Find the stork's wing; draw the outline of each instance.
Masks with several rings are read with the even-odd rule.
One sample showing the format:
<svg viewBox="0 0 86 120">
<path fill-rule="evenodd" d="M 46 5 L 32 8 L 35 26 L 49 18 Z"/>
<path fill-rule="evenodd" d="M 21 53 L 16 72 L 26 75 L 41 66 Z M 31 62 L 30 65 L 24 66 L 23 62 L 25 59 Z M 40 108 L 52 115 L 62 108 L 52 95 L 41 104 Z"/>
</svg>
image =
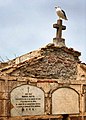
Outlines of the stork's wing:
<svg viewBox="0 0 86 120">
<path fill-rule="evenodd" d="M 61 10 L 63 13 L 65 17 L 66 18 L 67 18 L 65 12 L 62 10 Z"/>
</svg>

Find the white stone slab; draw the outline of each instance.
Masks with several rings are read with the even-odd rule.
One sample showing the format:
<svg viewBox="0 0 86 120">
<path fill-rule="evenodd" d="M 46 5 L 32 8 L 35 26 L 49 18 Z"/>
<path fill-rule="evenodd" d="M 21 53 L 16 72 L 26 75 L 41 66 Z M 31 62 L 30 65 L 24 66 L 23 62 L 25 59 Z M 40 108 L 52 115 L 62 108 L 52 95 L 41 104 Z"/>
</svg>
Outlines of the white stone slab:
<svg viewBox="0 0 86 120">
<path fill-rule="evenodd" d="M 79 113 L 79 96 L 77 92 L 70 88 L 61 88 L 57 89 L 54 93 L 53 91 L 52 98 L 52 114 L 74 114 Z"/>
<path fill-rule="evenodd" d="M 11 109 L 12 107 L 11 112 L 11 116 L 18 116 L 33 115 L 40 115 L 44 114 L 44 92 L 39 88 L 34 86 L 28 85 L 23 85 L 21 86 L 16 88 L 12 90 L 11 95 L 11 107 L 12 105 Z"/>
</svg>

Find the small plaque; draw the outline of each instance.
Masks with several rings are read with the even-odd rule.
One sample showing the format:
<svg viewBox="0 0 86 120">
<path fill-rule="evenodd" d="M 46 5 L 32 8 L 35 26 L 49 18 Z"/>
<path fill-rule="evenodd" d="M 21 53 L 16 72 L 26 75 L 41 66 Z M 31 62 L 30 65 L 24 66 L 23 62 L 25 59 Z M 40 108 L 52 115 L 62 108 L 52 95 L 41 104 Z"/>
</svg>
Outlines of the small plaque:
<svg viewBox="0 0 86 120">
<path fill-rule="evenodd" d="M 23 85 L 21 86 L 20 86 L 12 90 L 11 95 L 11 116 L 18 116 L 33 115 L 43 115 L 44 113 L 44 92 L 39 88 L 34 86 L 28 85 Z"/>
</svg>

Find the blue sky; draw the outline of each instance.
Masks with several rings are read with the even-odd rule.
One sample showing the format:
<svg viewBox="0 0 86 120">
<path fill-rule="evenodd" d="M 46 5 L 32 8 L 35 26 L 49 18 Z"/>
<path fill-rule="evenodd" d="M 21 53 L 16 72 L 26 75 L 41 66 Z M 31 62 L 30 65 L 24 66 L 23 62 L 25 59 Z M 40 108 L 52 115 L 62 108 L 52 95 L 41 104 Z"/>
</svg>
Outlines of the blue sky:
<svg viewBox="0 0 86 120">
<path fill-rule="evenodd" d="M 70 47 L 75 49 L 74 50 L 80 51 L 82 54 L 80 58 L 81 61 L 86 63 L 86 23 L 85 25 L 86 19 L 86 12 L 85 14 L 86 8 L 86 0 L 70 0 L 72 1 L 66 0 L 0 0 L 0 55 L 2 58 L 2 59 L 6 60 L 7 58 L 12 59 L 16 57 L 17 57 L 29 52 L 40 48 L 43 47 L 49 43 L 52 43 L 55 36 L 55 29 L 53 29 L 53 24 L 56 23 L 57 19 L 57 16 L 55 12 L 55 8 L 54 7 L 59 5 L 64 10 L 65 10 L 68 17 L 68 21 L 63 21 L 63 24 L 66 25 L 67 29 L 63 33 L 63 38 L 65 38 L 66 46 L 70 48 Z"/>
</svg>

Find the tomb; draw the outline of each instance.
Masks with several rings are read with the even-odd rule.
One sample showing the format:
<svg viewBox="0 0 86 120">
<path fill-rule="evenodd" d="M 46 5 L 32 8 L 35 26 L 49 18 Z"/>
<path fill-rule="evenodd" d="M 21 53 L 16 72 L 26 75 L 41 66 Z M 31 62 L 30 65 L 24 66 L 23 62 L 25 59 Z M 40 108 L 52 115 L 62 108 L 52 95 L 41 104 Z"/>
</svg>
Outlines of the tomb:
<svg viewBox="0 0 86 120">
<path fill-rule="evenodd" d="M 0 63 L 0 120 L 34 120 L 39 119 L 56 120 L 60 120 L 68 118 L 70 118 L 70 120 L 85 120 L 86 118 L 86 64 L 80 62 L 79 57 L 81 54 L 80 52 L 76 51 L 72 48 L 70 48 L 66 47 L 65 43 L 65 39 L 62 38 L 62 30 L 66 30 L 66 26 L 62 26 L 62 20 L 57 20 L 57 23 L 52 26 L 55 28 L 57 29 L 56 36 L 53 40 L 53 43 L 51 43 L 40 49 L 26 54 L 9 61 L 5 63 Z"/>
</svg>

